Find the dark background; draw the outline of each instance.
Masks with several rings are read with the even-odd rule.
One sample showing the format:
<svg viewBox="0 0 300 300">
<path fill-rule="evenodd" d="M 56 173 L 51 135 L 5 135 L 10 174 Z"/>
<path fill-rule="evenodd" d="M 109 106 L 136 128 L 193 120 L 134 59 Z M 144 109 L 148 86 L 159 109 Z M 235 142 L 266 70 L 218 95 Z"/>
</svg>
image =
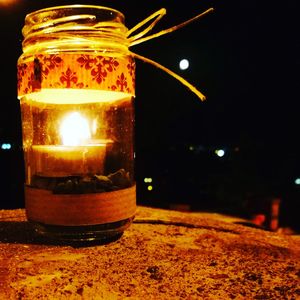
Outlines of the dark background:
<svg viewBox="0 0 300 300">
<path fill-rule="evenodd" d="M 198 1 L 194 0 L 176 1 L 91 1 L 81 1 L 81 3 L 113 7 L 126 15 L 126 25 L 129 29 L 154 12 L 163 7 L 167 8 L 167 14 L 152 31 L 156 32 L 182 22 L 211 7 L 215 8 L 214 12 L 178 31 L 133 47 L 133 51 L 156 61 L 176 72 L 200 89 L 207 97 L 207 102 L 200 102 L 198 98 L 176 80 L 153 66 L 137 61 L 136 116 L 136 175 L 138 187 L 138 204 L 161 207 L 173 207 L 181 203 L 191 210 L 206 210 L 232 214 L 246 217 L 261 210 L 267 199 L 278 197 L 282 200 L 280 220 L 282 225 L 299 229 L 299 189 L 294 181 L 300 175 L 298 139 L 299 133 L 298 101 L 299 75 L 299 26 L 298 21 L 299 5 L 297 0 L 273 1 Z M 0 208 L 23 207 L 23 168 L 19 103 L 16 96 L 16 61 L 21 52 L 21 32 L 26 14 L 38 9 L 59 5 L 80 3 L 72 1 L 16 1 L 9 5 L 8 1 L 0 0 L 1 82 L 0 125 L 0 143 L 12 143 L 11 150 L 0 150 L 1 185 Z M 190 68 L 184 71 L 179 70 L 178 63 L 183 57 L 190 61 Z M 215 149 L 225 149 L 225 155 L 219 158 L 215 153 Z M 149 184 L 143 180 L 152 177 L 152 191 L 148 191 Z"/>
</svg>

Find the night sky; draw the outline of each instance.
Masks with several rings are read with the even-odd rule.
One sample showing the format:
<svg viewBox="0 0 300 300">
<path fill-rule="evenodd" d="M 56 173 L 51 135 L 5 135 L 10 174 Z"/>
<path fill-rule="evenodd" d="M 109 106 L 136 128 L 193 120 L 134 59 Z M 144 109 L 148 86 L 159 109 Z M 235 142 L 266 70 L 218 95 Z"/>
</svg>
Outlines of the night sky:
<svg viewBox="0 0 300 300">
<path fill-rule="evenodd" d="M 200 102 L 198 98 L 176 80 L 153 66 L 137 61 L 136 119 L 137 180 L 140 185 L 140 202 L 152 205 L 169 201 L 195 203 L 201 193 L 195 189 L 202 183 L 225 182 L 229 178 L 245 176 L 243 180 L 231 181 L 231 185 L 240 185 L 228 190 L 237 190 L 244 185 L 243 195 L 261 193 L 277 194 L 296 205 L 294 180 L 300 175 L 298 140 L 299 119 L 298 115 L 299 59 L 299 0 L 275 1 L 198 1 L 194 0 L 176 1 L 89 1 L 84 3 L 111 7 L 123 12 L 126 18 L 126 26 L 130 28 L 164 6 L 168 12 L 152 31 L 156 32 L 182 22 L 211 7 L 216 11 L 180 30 L 133 47 L 132 51 L 156 61 L 181 75 L 207 96 L 207 102 Z M 9 156 L 0 152 L 1 166 L 5 171 L 3 187 L 6 191 L 5 199 L 1 199 L 0 208 L 23 204 L 21 200 L 8 203 L 20 195 L 14 190 L 19 188 L 22 175 L 20 169 L 15 176 L 16 169 L 22 168 L 19 150 L 21 143 L 19 105 L 16 95 L 16 61 L 21 52 L 21 31 L 26 13 L 50 6 L 80 3 L 72 1 L 36 1 L 20 0 L 11 5 L 3 5 L 4 0 L 0 1 L 1 72 L 2 90 L 0 120 L 0 143 L 9 142 L 13 144 L 13 150 Z M 153 176 L 158 182 L 156 191 L 150 195 L 143 191 L 143 177 Z M 213 157 L 215 148 L 223 148 L 227 151 L 222 161 Z M 182 72 L 177 65 L 183 57 L 189 60 L 190 68 Z"/>
</svg>

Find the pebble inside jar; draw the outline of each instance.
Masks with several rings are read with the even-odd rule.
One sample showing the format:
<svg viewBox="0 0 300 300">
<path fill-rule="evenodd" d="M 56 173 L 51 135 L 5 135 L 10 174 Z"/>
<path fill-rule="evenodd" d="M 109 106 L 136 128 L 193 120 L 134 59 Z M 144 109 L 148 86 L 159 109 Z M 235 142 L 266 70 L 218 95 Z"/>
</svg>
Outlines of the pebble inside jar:
<svg viewBox="0 0 300 300">
<path fill-rule="evenodd" d="M 136 207 L 134 171 L 134 92 L 135 64 L 129 53 L 123 14 L 110 8 L 84 5 L 73 5 L 50 8 L 31 13 L 25 17 L 23 52 L 18 62 L 18 95 L 21 107 L 26 180 L 25 185 L 25 201 L 27 218 L 34 223 L 39 233 L 56 239 L 76 241 L 104 240 L 120 236 L 133 219 Z"/>
</svg>

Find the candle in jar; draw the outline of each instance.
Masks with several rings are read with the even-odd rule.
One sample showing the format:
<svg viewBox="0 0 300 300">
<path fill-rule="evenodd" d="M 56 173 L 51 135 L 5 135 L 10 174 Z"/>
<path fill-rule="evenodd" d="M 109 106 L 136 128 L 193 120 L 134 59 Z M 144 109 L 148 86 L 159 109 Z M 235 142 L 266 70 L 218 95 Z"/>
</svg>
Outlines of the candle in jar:
<svg viewBox="0 0 300 300">
<path fill-rule="evenodd" d="M 33 164 L 32 169 L 38 175 L 46 177 L 62 177 L 74 175 L 95 174 L 101 174 L 103 173 L 106 148 L 109 141 L 103 141 L 103 143 L 99 144 L 79 146 L 69 146 L 37 145 L 32 147 L 32 162 Z"/>
<path fill-rule="evenodd" d="M 33 145 L 31 153 L 32 157 L 32 167 L 31 165 L 32 172 L 38 175 L 46 177 L 62 177 L 74 175 L 95 174 L 102 174 L 104 169 L 104 164 L 107 145 L 113 142 L 110 140 L 93 140 L 92 141 L 88 121 L 77 112 L 72 112 L 62 122 L 59 130 L 62 141 L 62 145 Z"/>
</svg>

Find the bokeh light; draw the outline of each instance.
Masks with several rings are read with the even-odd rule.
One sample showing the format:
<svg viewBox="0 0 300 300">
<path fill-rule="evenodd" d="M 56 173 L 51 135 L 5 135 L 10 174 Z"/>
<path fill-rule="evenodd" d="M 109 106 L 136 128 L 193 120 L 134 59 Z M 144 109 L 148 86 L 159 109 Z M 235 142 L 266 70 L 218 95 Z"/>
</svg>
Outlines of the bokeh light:
<svg viewBox="0 0 300 300">
<path fill-rule="evenodd" d="M 179 63 L 179 67 L 181 70 L 185 70 L 189 68 L 189 61 L 186 59 L 182 59 Z"/>
<path fill-rule="evenodd" d="M 215 149 L 215 154 L 220 157 L 223 157 L 225 155 L 225 151 L 222 149 L 217 149 L 216 151 Z"/>
</svg>

